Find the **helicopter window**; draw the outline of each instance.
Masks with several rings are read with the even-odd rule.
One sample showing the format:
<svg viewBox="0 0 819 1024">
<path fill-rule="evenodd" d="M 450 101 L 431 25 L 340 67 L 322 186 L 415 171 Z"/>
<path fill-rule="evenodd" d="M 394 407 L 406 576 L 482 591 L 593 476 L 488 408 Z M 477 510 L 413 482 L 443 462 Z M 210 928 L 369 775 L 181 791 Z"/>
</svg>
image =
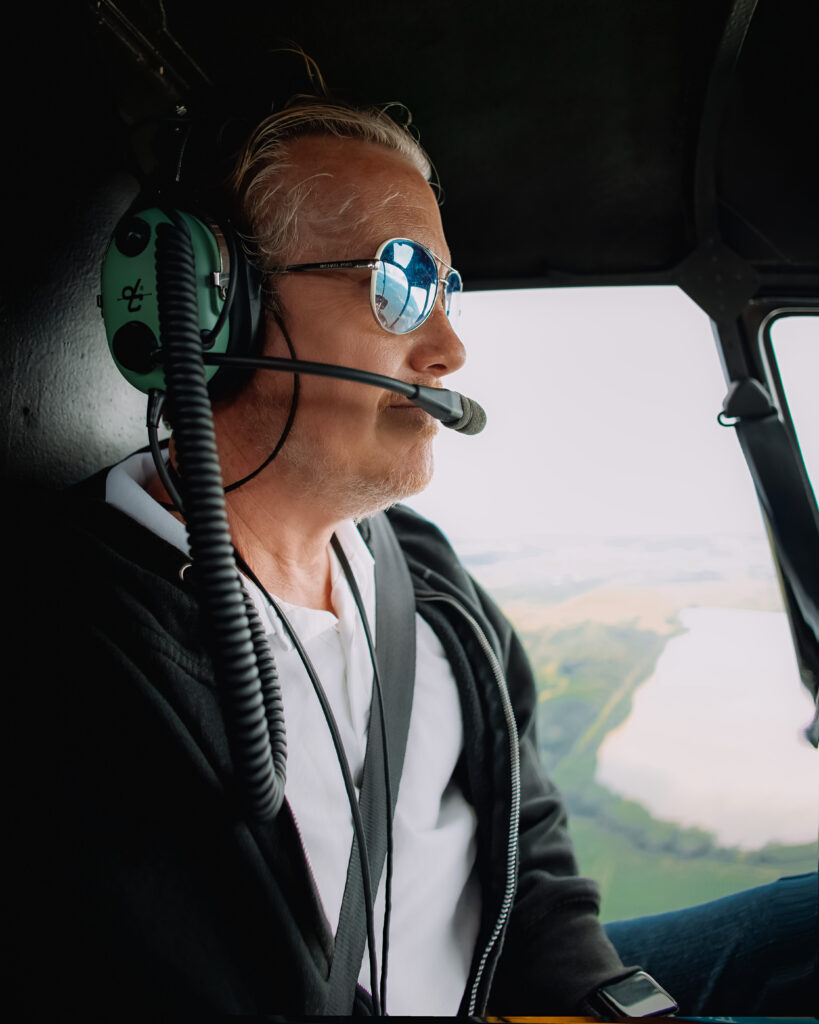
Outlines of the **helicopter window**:
<svg viewBox="0 0 819 1024">
<path fill-rule="evenodd" d="M 779 397 L 789 416 L 808 476 L 815 494 L 819 477 L 819 402 L 816 397 L 819 384 L 819 315 L 788 315 L 777 318 L 770 326 L 770 343 L 765 347 L 775 360 L 779 381 Z"/>
<path fill-rule="evenodd" d="M 581 869 L 602 883 L 604 920 L 678 908 L 816 867 L 815 752 L 803 735 L 813 710 L 798 671 L 756 496 L 736 438 L 716 420 L 726 390 L 708 319 L 681 291 L 670 287 L 466 292 L 459 331 L 469 354 L 466 367 L 444 383 L 485 405 L 486 431 L 472 439 L 441 431 L 435 478 L 427 491 L 408 502 L 443 528 L 477 579 L 490 591 L 518 629 L 534 666 L 539 696 L 537 726 L 542 761 L 568 800 Z"/>
</svg>

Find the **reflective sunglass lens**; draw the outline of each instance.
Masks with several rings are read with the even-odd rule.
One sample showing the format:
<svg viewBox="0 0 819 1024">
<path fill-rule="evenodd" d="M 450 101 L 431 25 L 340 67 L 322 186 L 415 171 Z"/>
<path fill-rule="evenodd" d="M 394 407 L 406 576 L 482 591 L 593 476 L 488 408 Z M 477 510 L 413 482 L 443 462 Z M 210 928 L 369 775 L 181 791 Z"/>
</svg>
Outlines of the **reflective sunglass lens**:
<svg viewBox="0 0 819 1024">
<path fill-rule="evenodd" d="M 379 255 L 379 268 L 374 272 L 373 305 L 378 321 L 385 330 L 397 334 L 407 333 L 421 324 L 431 312 L 436 297 L 438 278 L 437 264 L 429 252 L 422 246 L 409 240 L 395 239 L 385 244 Z"/>
</svg>

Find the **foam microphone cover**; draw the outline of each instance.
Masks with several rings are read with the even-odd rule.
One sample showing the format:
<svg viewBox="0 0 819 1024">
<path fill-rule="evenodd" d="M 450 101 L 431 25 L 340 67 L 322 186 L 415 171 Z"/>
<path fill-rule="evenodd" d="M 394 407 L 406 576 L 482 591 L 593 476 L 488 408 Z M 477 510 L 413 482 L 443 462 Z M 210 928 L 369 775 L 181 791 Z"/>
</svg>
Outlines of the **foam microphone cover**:
<svg viewBox="0 0 819 1024">
<path fill-rule="evenodd" d="M 483 430 L 486 423 L 486 414 L 483 408 L 475 401 L 461 394 L 462 416 L 456 421 L 447 425 L 456 431 L 471 435 L 477 434 Z"/>
</svg>

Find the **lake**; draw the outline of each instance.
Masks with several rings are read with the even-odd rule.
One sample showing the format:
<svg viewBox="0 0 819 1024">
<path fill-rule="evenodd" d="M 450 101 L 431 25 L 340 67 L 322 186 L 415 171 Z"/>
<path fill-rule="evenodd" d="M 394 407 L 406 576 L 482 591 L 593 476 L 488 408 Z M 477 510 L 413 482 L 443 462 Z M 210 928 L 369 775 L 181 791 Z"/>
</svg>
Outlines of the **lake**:
<svg viewBox="0 0 819 1024">
<path fill-rule="evenodd" d="M 690 607 L 679 614 L 687 633 L 670 639 L 652 675 L 635 693 L 632 712 L 624 723 L 605 738 L 598 753 L 597 780 L 623 796 L 640 802 L 657 818 L 708 829 L 722 844 L 756 850 L 767 842 L 802 843 L 815 841 L 819 814 L 819 754 L 802 735 L 812 718 L 812 702 L 798 675 L 788 624 L 784 613 Z"/>
</svg>

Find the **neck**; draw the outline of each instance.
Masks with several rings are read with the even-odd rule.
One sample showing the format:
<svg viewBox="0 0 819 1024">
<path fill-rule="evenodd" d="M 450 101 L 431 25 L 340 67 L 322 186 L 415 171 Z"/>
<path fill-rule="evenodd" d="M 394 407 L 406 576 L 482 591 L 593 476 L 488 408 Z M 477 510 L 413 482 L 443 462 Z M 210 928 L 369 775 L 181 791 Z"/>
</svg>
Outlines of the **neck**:
<svg viewBox="0 0 819 1024">
<path fill-rule="evenodd" d="M 330 541 L 338 523 L 320 520 L 313 509 L 302 508 L 282 492 L 270 494 L 271 489 L 260 487 L 252 490 L 249 483 L 245 494 L 242 489 L 227 495 L 228 521 L 233 543 L 268 592 L 294 605 L 332 611 Z"/>
<path fill-rule="evenodd" d="M 331 573 L 330 540 L 342 520 L 315 501 L 314 495 L 284 479 L 288 475 L 269 467 L 262 475 L 225 496 L 231 541 L 268 592 L 286 602 L 304 607 L 333 611 Z M 171 499 L 157 476 L 146 489 L 158 501 L 169 503 Z M 171 459 L 176 456 L 171 443 Z"/>
</svg>

